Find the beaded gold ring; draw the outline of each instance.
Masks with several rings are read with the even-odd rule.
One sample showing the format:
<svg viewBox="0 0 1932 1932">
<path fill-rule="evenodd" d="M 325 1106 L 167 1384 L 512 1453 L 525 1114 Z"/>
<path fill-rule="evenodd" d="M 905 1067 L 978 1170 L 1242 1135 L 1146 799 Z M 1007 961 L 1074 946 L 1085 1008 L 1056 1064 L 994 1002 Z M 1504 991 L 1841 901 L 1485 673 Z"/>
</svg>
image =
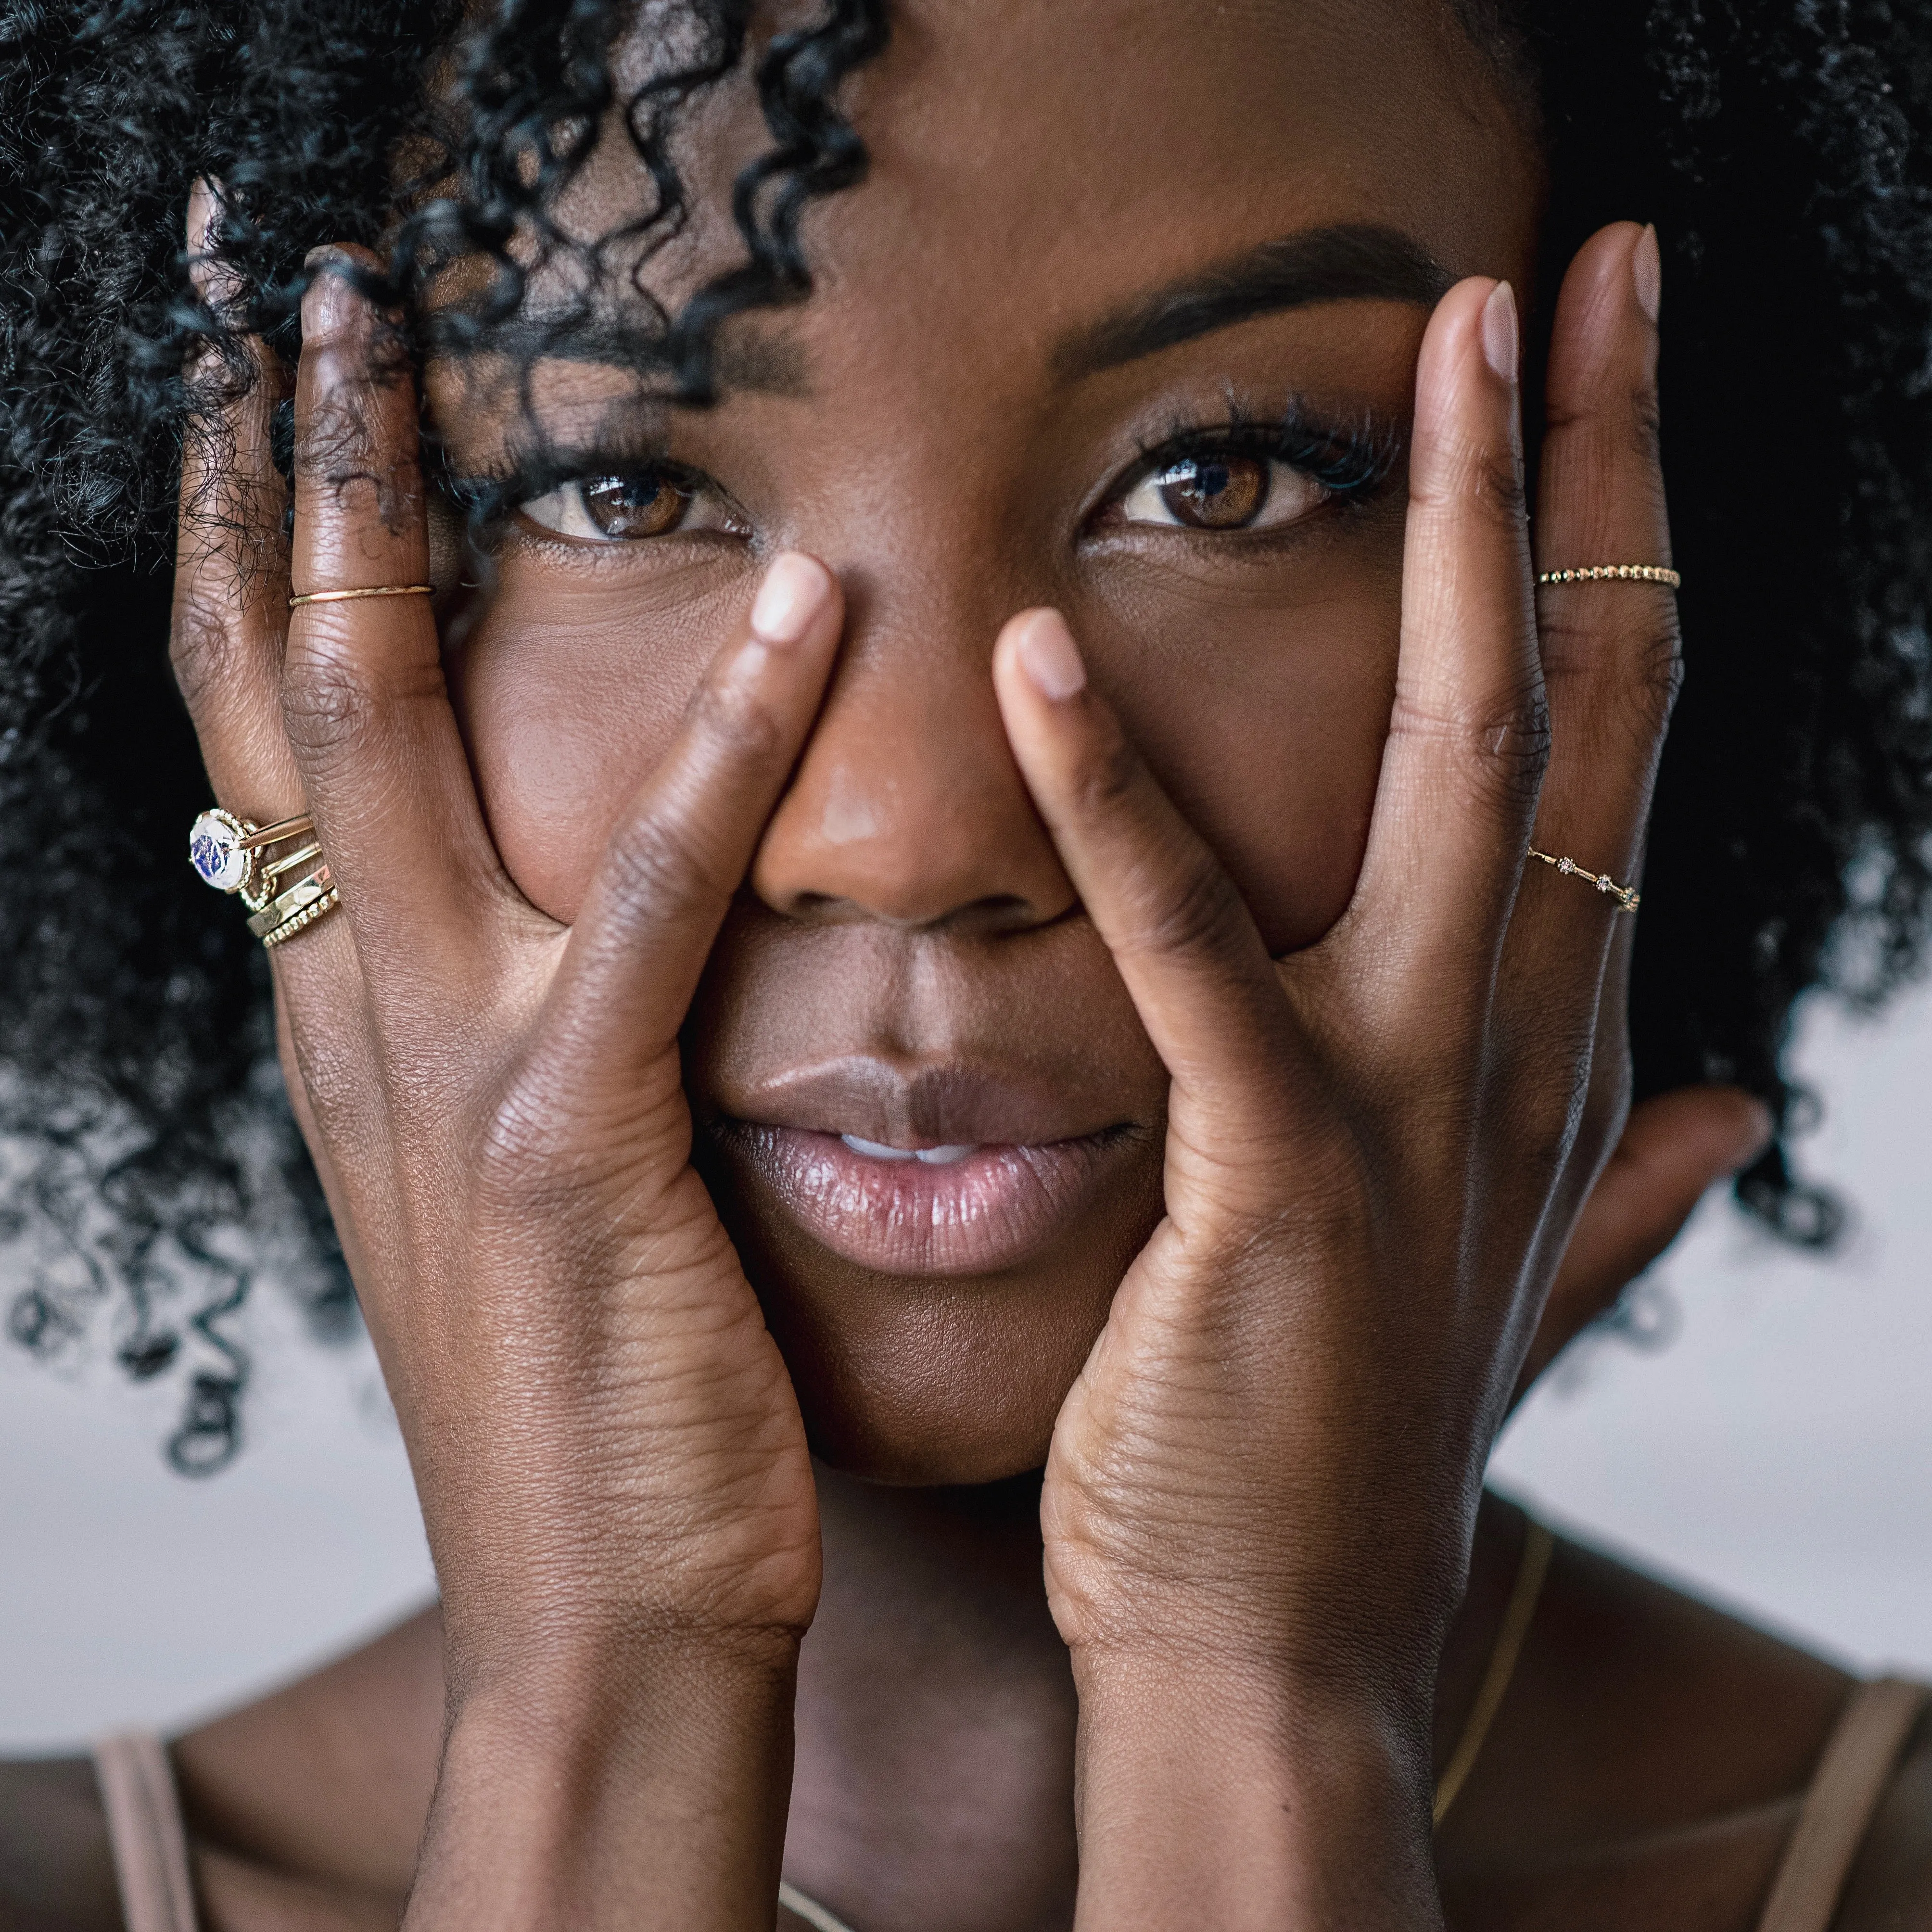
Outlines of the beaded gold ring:
<svg viewBox="0 0 1932 1932">
<path fill-rule="evenodd" d="M 1675 590 L 1682 586 L 1681 573 L 1670 567 L 1642 565 L 1615 565 L 1571 568 L 1540 572 L 1536 580 L 1538 586 L 1608 580 L 1632 580 L 1661 584 Z"/>
<path fill-rule="evenodd" d="M 271 948 L 279 946 L 337 908 L 340 903 L 339 891 L 332 886 L 322 896 L 262 937 L 263 945 Z"/>
</svg>

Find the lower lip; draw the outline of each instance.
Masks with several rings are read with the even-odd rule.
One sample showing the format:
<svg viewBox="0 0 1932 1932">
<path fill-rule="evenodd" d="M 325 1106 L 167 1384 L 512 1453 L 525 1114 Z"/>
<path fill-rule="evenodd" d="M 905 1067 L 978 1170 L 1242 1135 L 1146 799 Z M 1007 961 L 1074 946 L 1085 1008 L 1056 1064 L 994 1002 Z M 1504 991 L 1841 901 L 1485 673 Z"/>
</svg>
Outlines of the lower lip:
<svg viewBox="0 0 1932 1932">
<path fill-rule="evenodd" d="M 851 1263 L 880 1272 L 910 1276 L 956 1276 L 989 1274 L 1022 1262 L 1064 1232 L 1090 1201 L 1102 1178 L 1112 1132 L 1035 1145 L 986 1145 L 945 1165 L 866 1156 L 850 1148 L 838 1135 L 741 1123 L 729 1130 L 729 1142 L 746 1158 L 797 1222 L 822 1245 Z"/>
</svg>

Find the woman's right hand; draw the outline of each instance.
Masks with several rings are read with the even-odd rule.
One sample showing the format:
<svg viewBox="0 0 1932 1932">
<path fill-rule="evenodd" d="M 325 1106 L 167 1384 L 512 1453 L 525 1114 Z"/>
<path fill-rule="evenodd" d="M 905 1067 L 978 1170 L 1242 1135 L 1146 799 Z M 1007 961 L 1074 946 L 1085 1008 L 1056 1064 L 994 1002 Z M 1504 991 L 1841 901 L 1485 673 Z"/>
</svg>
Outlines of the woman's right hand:
<svg viewBox="0 0 1932 1932">
<path fill-rule="evenodd" d="M 297 1114 L 320 1172 L 407 1444 L 445 1602 L 450 1736 L 411 1922 L 538 1922 L 648 1897 L 682 1924 L 770 1924 L 789 1770 L 791 1664 L 820 1587 L 817 1504 L 802 1425 L 783 1363 L 690 1156 L 677 1034 L 714 936 L 815 716 L 843 622 L 838 585 L 820 565 L 795 555 L 775 563 L 744 626 L 718 655 L 668 755 L 621 815 L 578 919 L 567 928 L 535 911 L 506 874 L 486 827 L 446 687 L 431 600 L 410 595 L 287 607 L 288 593 L 428 581 L 416 398 L 386 325 L 349 281 L 325 265 L 304 300 L 291 542 L 266 433 L 278 374 L 260 351 L 261 378 L 186 461 L 172 654 L 220 804 L 261 824 L 310 812 L 342 907 L 272 952 L 281 1055 Z"/>
</svg>

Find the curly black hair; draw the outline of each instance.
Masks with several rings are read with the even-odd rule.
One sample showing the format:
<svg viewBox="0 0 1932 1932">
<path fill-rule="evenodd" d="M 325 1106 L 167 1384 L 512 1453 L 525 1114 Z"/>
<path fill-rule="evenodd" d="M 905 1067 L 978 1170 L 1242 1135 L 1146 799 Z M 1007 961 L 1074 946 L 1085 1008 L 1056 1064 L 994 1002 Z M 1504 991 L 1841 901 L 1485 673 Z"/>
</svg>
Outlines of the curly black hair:
<svg viewBox="0 0 1932 1932">
<path fill-rule="evenodd" d="M 378 246 L 389 264 L 380 292 L 413 316 L 445 264 L 482 254 L 495 279 L 433 325 L 459 338 L 515 314 L 530 260 L 512 238 L 584 250 L 597 278 L 627 277 L 692 213 L 674 152 L 682 110 L 749 63 L 771 142 L 735 180 L 730 209 L 740 257 L 633 345 L 668 398 L 700 406 L 717 394 L 719 326 L 743 310 L 803 299 L 812 285 L 800 228 L 812 201 L 862 178 L 866 152 L 838 102 L 844 81 L 885 44 L 884 0 L 828 0 L 813 22 L 766 34 L 741 0 L 106 0 L 92 7 L 5 0 L 0 9 L 0 1229 L 26 1265 L 9 1320 L 19 1342 L 51 1352 L 111 1316 L 130 1374 L 184 1373 L 188 1408 L 169 1453 L 184 1471 L 217 1468 L 234 1452 L 247 1362 L 226 1322 L 263 1271 L 293 1282 L 321 1325 L 350 1325 L 353 1298 L 273 1066 L 262 953 L 181 861 L 182 829 L 206 802 L 206 782 L 164 650 L 181 449 L 210 388 L 182 380 L 190 356 L 245 377 L 238 332 L 293 354 L 308 249 L 335 240 Z M 1670 258 L 1663 412 L 1688 669 L 1655 803 L 1630 1015 L 1640 1094 L 1704 1080 L 1736 1082 L 1764 1098 L 1787 1127 L 1799 1100 L 1780 1068 L 1796 1000 L 1814 986 L 1876 1003 L 1916 967 L 1932 896 L 1932 5 L 1919 0 L 1451 0 L 1539 126 L 1551 166 L 1543 304 L 1574 247 L 1607 220 L 1654 220 Z M 645 189 L 634 219 L 592 245 L 564 235 L 559 198 L 604 138 L 629 140 Z M 1793 1240 L 1828 1241 L 1834 1210 L 1790 1174 L 1781 1139 L 1737 1184 L 1744 1205 Z M 213 313 L 189 277 L 182 213 L 197 177 L 220 184 L 213 245 L 232 298 Z M 614 51 L 643 40 L 650 70 L 632 74 Z"/>
</svg>

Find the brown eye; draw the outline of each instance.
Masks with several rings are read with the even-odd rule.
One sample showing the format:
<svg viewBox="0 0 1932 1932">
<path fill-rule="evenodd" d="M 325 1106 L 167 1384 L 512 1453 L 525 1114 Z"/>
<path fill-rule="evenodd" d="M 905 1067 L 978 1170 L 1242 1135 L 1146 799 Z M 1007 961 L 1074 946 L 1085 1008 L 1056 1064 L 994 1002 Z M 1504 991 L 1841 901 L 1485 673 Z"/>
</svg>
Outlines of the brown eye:
<svg viewBox="0 0 1932 1932">
<path fill-rule="evenodd" d="M 1186 458 L 1172 464 L 1152 479 L 1162 503 L 1177 522 L 1197 529 L 1220 530 L 1244 528 L 1259 514 L 1268 500 L 1270 466 L 1264 460 L 1246 456 L 1229 454 Z"/>
<path fill-rule="evenodd" d="M 1123 524 L 1176 527 L 1208 533 L 1233 532 L 1293 524 L 1322 506 L 1329 494 L 1313 479 L 1281 460 L 1231 452 L 1211 451 L 1174 459 L 1142 475 L 1117 501 L 1111 519 Z"/>
<path fill-rule="evenodd" d="M 537 497 L 524 500 L 517 512 L 520 520 L 540 530 L 579 543 L 616 544 L 701 531 L 748 536 L 749 526 L 717 486 L 691 472 L 668 466 L 650 466 L 566 483 Z"/>
<path fill-rule="evenodd" d="M 668 534 L 684 522 L 694 493 L 680 486 L 664 472 L 646 470 L 628 476 L 606 477 L 586 481 L 580 486 L 584 512 L 600 535 L 611 538 L 644 538 Z"/>
</svg>

